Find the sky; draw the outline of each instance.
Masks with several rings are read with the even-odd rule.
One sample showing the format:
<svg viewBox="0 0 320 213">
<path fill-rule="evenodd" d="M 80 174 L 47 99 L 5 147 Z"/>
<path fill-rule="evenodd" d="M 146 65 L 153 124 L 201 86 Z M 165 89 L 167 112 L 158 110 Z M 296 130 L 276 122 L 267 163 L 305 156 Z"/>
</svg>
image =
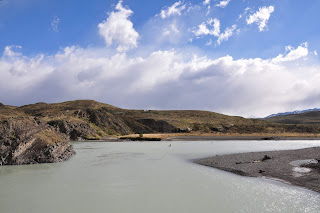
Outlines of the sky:
<svg viewBox="0 0 320 213">
<path fill-rule="evenodd" d="M 52 103 L 80 99 L 91 99 L 124 108 L 137 109 L 186 109 L 205 110 L 247 117 L 263 117 L 274 113 L 320 107 L 320 63 L 318 53 L 320 54 L 320 16 L 318 12 L 320 1 L 310 0 L 138 0 L 97 0 L 93 1 L 73 0 L 0 0 L 0 103 L 17 106 L 39 102 Z"/>
</svg>

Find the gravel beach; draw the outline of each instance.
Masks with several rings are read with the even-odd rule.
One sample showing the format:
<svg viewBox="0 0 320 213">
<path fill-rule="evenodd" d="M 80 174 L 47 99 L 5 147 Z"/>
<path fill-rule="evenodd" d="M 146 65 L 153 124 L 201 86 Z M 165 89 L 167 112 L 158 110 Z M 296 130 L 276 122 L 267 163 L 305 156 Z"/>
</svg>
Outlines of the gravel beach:
<svg viewBox="0 0 320 213">
<path fill-rule="evenodd" d="M 244 153 L 228 155 L 216 156 L 203 159 L 195 160 L 195 163 L 234 173 L 242 176 L 259 177 L 265 177 L 279 179 L 294 185 L 306 188 L 320 193 L 320 147 L 315 147 L 313 148 L 308 148 L 296 150 L 276 151 L 259 152 L 249 153 Z"/>
</svg>

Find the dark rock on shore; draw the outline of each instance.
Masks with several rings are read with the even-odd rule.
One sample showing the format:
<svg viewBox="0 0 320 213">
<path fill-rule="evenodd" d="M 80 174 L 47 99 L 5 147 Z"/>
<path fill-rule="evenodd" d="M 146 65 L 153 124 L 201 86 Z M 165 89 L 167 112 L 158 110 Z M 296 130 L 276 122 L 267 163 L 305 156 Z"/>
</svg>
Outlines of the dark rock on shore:
<svg viewBox="0 0 320 213">
<path fill-rule="evenodd" d="M 262 140 L 281 140 L 281 137 L 273 136 L 271 137 L 263 137 Z"/>
<path fill-rule="evenodd" d="M 24 118 L 13 118 L 0 121 L 0 165 L 16 165 L 27 164 L 50 163 L 58 162 L 69 159 L 73 155 L 75 154 L 72 145 L 69 144 L 68 139 L 65 135 L 57 132 L 45 123 L 31 117 Z"/>
<path fill-rule="evenodd" d="M 283 180 L 294 185 L 307 188 L 320 193 L 320 163 L 302 164 L 298 166 L 291 163 L 297 161 L 313 159 L 316 161 L 320 158 L 320 147 L 316 147 L 314 148 L 309 148 L 297 150 L 278 151 L 249 153 L 244 153 L 211 157 L 203 159 L 197 160 L 194 162 L 196 163 L 207 166 L 234 173 L 242 176 L 259 177 L 263 176 Z M 310 170 L 306 170 L 303 168 L 310 168 Z"/>
<path fill-rule="evenodd" d="M 272 159 L 270 156 L 266 155 L 260 160 L 263 161 L 264 161 Z"/>
</svg>

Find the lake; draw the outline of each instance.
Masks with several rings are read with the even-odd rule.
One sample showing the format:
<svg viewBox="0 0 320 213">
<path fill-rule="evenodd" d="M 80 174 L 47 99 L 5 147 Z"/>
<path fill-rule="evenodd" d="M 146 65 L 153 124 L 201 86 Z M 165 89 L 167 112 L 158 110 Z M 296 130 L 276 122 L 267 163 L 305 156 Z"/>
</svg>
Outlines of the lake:
<svg viewBox="0 0 320 213">
<path fill-rule="evenodd" d="M 123 142 L 119 143 L 97 142 L 73 142 L 77 155 L 65 162 L 54 164 L 49 164 L 0 167 L 0 213 L 85 213 L 89 212 L 96 213 L 102 212 L 115 213 L 127 212 L 134 213 L 179 213 L 198 212 L 202 213 L 211 212 L 224 213 L 245 212 L 260 213 L 265 212 L 298 213 L 320 213 L 320 195 L 311 191 L 264 178 L 252 178 L 239 176 L 212 168 L 202 166 L 192 163 L 193 159 L 217 155 L 245 152 L 294 149 L 320 146 L 320 142 L 316 141 L 197 141 L 193 142 Z"/>
</svg>

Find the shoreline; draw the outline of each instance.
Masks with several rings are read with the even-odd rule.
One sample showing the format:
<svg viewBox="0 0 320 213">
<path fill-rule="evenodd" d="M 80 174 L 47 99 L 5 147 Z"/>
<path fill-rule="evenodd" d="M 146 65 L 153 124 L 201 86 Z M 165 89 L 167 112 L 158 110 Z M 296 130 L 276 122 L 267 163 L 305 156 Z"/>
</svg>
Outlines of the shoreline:
<svg viewBox="0 0 320 213">
<path fill-rule="evenodd" d="M 220 140 L 224 141 L 233 140 L 320 140 L 320 138 L 318 137 L 305 137 L 299 136 L 295 137 L 291 136 L 179 136 L 175 137 L 169 137 L 163 141 L 197 141 L 216 140 Z"/>
<path fill-rule="evenodd" d="M 320 137 L 308 136 L 268 136 L 270 135 L 262 136 L 252 136 L 248 135 L 240 136 L 218 136 L 196 135 L 178 135 L 178 136 L 162 134 L 152 134 L 150 135 L 146 135 L 142 137 L 139 137 L 135 135 L 124 136 L 120 136 L 116 137 L 115 136 L 111 136 L 97 140 L 85 140 L 83 141 L 92 142 L 120 142 L 139 141 L 143 142 L 144 141 L 196 141 L 233 141 L 231 140 L 238 141 L 249 140 L 253 141 L 278 140 L 320 140 Z"/>
<path fill-rule="evenodd" d="M 288 183 L 295 186 L 301 187 L 320 193 L 320 147 L 308 148 L 295 150 L 273 151 L 257 152 L 243 153 L 210 157 L 202 159 L 194 160 L 193 162 L 201 165 L 210 167 L 233 173 L 238 175 L 250 177 L 264 177 L 270 179 Z"/>
</svg>

